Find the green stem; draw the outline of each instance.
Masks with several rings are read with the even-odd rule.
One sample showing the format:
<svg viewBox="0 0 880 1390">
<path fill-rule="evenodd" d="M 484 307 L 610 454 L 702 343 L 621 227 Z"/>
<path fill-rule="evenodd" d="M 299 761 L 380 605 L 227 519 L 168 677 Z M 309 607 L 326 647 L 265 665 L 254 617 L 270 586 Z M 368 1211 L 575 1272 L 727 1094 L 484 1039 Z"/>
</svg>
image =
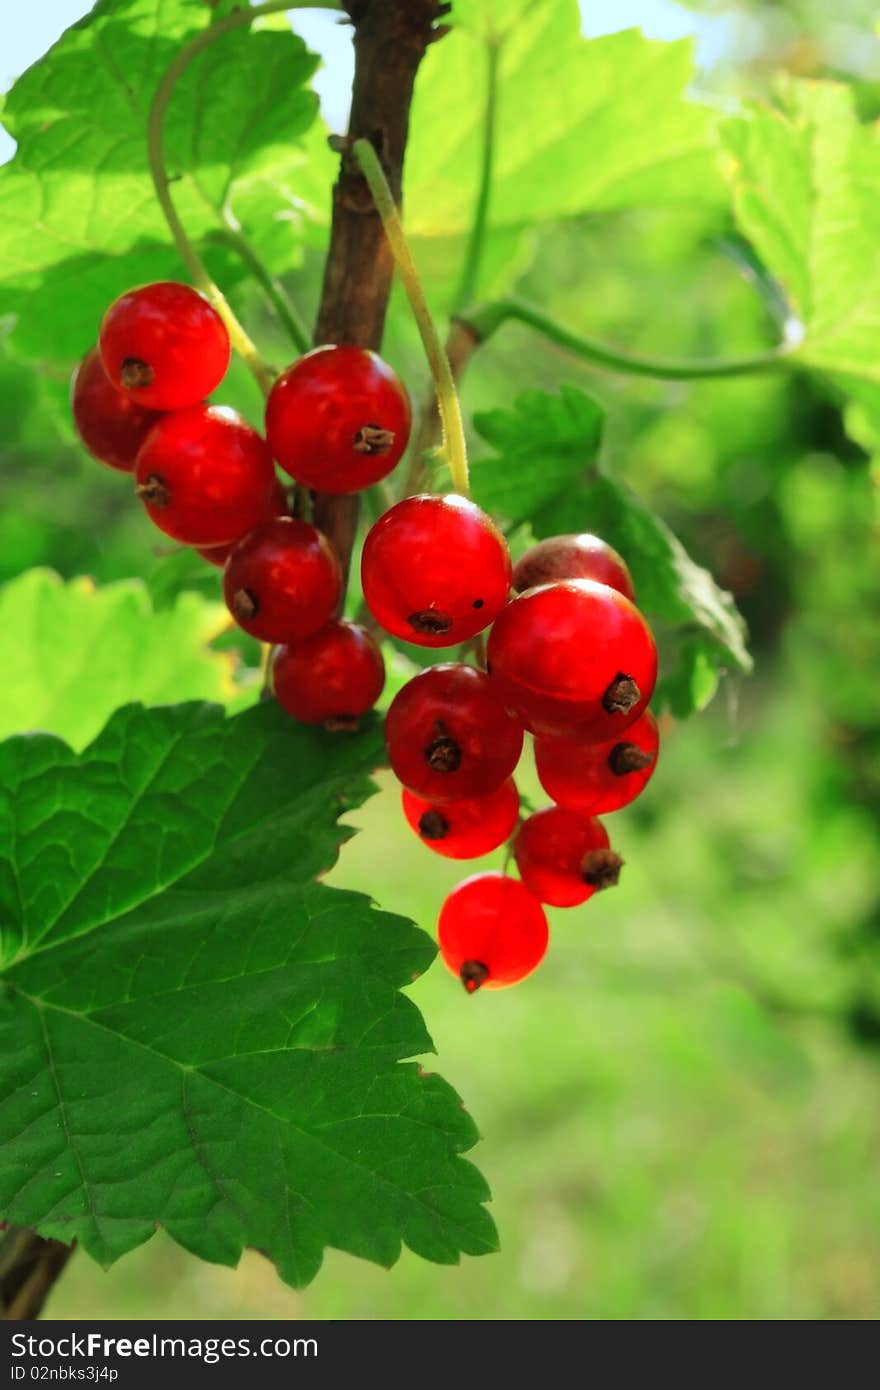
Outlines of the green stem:
<svg viewBox="0 0 880 1390">
<path fill-rule="evenodd" d="M 500 50 L 500 41 L 489 39 L 486 44 L 486 85 L 480 182 L 460 283 L 453 301 L 456 310 L 468 305 L 473 299 L 476 293 L 485 240 L 493 172 L 497 107 L 498 73 Z"/>
<path fill-rule="evenodd" d="M 442 429 L 442 447 L 446 456 L 455 490 L 465 496 L 469 495 L 467 451 L 461 410 L 449 362 L 430 313 L 411 252 L 405 237 L 398 210 L 376 152 L 369 140 L 359 139 L 354 142 L 352 150 L 368 185 L 381 220 L 416 321 L 435 384 Z"/>
<path fill-rule="evenodd" d="M 480 307 L 473 312 L 459 317 L 483 342 L 505 322 L 518 321 L 534 329 L 554 343 L 581 358 L 626 374 L 671 380 L 690 380 L 732 377 L 783 367 L 791 360 L 803 338 L 803 326 L 797 319 L 789 319 L 784 326 L 784 341 L 775 348 L 746 357 L 697 361 L 654 358 L 628 353 L 597 340 L 576 335 L 539 310 L 513 299 L 504 299 Z"/>
<path fill-rule="evenodd" d="M 171 197 L 164 152 L 164 119 L 175 86 L 192 61 L 216 40 L 262 16 L 305 6 L 304 0 L 270 0 L 263 4 L 234 11 L 198 33 L 179 51 L 164 73 L 153 98 L 148 118 L 148 159 L 156 194 L 179 254 L 187 268 L 193 283 L 212 303 L 226 325 L 232 345 L 249 367 L 263 392 L 267 395 L 272 383 L 272 373 L 190 242 Z M 321 0 L 308 0 L 308 7 L 339 9 L 339 4 Z"/>
<path fill-rule="evenodd" d="M 226 226 L 217 233 L 218 238 L 227 242 L 235 251 L 263 292 L 266 299 L 284 327 L 297 351 L 302 354 L 310 350 L 311 344 L 308 330 L 280 283 L 267 268 L 232 216 L 228 212 L 225 216 Z"/>
</svg>

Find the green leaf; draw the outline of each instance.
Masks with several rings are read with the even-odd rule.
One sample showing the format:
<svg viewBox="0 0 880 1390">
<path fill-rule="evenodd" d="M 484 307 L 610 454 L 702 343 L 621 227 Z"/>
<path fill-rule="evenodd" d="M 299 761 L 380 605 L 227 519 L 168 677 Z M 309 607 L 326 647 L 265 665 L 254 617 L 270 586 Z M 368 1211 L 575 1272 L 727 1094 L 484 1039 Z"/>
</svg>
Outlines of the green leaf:
<svg viewBox="0 0 880 1390">
<path fill-rule="evenodd" d="M 677 670 L 659 687 L 659 699 L 681 716 L 703 707 L 713 695 L 719 672 L 729 669 L 751 670 L 745 626 L 731 596 L 717 586 L 709 573 L 694 562 L 670 529 L 625 487 L 600 471 L 597 465 L 603 419 L 602 409 L 593 399 L 573 387 L 562 387 L 557 396 L 531 390 L 517 398 L 511 411 L 496 410 L 475 416 L 475 428 L 498 452 L 473 464 L 473 498 L 486 510 L 516 526 L 529 523 L 536 538 L 587 530 L 595 532 L 620 552 L 632 571 L 639 606 L 647 615 L 683 631 Z"/>
<path fill-rule="evenodd" d="M 0 312 L 21 315 L 13 339 L 19 352 L 51 359 L 76 357 L 93 341 L 102 312 L 111 298 L 130 284 L 181 273 L 148 173 L 146 135 L 149 104 L 164 70 L 186 40 L 210 23 L 217 13 L 199 0 L 99 0 L 92 13 L 68 30 L 46 56 L 19 79 L 5 102 L 3 122 L 19 144 L 15 158 L 0 171 Z M 195 60 L 178 85 L 166 121 L 166 150 L 174 200 L 190 236 L 197 241 L 223 226 L 224 209 L 230 208 L 258 243 L 265 227 L 268 242 L 277 248 L 277 226 L 286 228 L 286 265 L 296 262 L 299 238 L 296 230 L 310 210 L 300 197 L 299 176 L 306 157 L 297 145 L 317 115 L 317 98 L 305 87 L 318 62 L 294 34 L 274 29 L 228 34 Z"/>
<path fill-rule="evenodd" d="M 498 452 L 473 463 L 473 497 L 483 509 L 516 525 L 528 522 L 536 512 L 559 496 L 595 462 L 600 445 L 605 412 L 597 402 L 579 390 L 563 385 L 556 396 L 535 389 L 518 395 L 511 410 L 501 409 L 474 414 L 476 431 Z"/>
<path fill-rule="evenodd" d="M 207 602 L 191 592 L 179 595 L 173 605 L 156 614 L 142 584 L 129 580 L 98 589 L 85 577 L 65 583 L 48 570 L 31 570 L 0 589 L 0 666 L 4 672 L 3 700 L 0 704 L 0 738 L 14 732 L 51 731 L 79 749 L 95 737 L 114 708 L 137 697 L 155 703 L 198 698 L 229 701 L 239 693 L 233 680 L 234 656 L 211 651 L 208 644 L 229 621 L 224 604 Z"/>
<path fill-rule="evenodd" d="M 370 794 L 369 771 L 381 758 L 379 725 L 344 739 L 305 729 L 265 703 L 230 721 L 214 706 L 191 704 L 161 709 L 123 708 L 82 756 L 48 735 L 14 739 L 0 746 L 0 901 L 4 971 L 0 981 L 0 1206 L 4 1219 L 80 1245 L 106 1265 L 164 1227 L 184 1247 L 205 1259 L 234 1265 L 245 1246 L 256 1246 L 298 1287 L 315 1275 L 327 1244 L 390 1266 L 404 1243 L 426 1258 L 446 1263 L 495 1248 L 484 1180 L 459 1154 L 476 1141 L 474 1125 L 445 1081 L 399 1062 L 431 1048 L 420 1014 L 399 991 L 431 963 L 435 947 L 411 923 L 375 910 L 367 898 L 310 881 L 329 867 L 348 832 L 336 818 Z"/>
<path fill-rule="evenodd" d="M 880 261 L 876 255 L 880 232 L 880 206 L 875 192 L 880 178 L 880 147 L 873 127 L 859 125 L 850 91 L 831 82 L 787 80 L 778 85 L 779 106 L 751 105 L 744 116 L 722 124 L 722 137 L 730 156 L 728 166 L 737 222 L 788 296 L 807 333 L 797 355 L 807 366 L 880 382 L 877 342 L 880 337 Z"/>
<path fill-rule="evenodd" d="M 454 13 L 460 26 L 429 50 L 418 80 L 407 160 L 406 223 L 411 234 L 428 237 L 461 233 L 470 226 L 479 180 L 487 67 L 486 38 L 501 43 L 497 126 L 490 217 L 492 227 L 523 225 L 590 212 L 680 202 L 719 206 L 725 195 L 716 163 L 713 113 L 684 97 L 694 69 L 690 43 L 652 43 L 634 29 L 587 41 L 581 35 L 577 0 L 541 0 L 513 7 L 483 0 L 458 1 Z"/>
</svg>

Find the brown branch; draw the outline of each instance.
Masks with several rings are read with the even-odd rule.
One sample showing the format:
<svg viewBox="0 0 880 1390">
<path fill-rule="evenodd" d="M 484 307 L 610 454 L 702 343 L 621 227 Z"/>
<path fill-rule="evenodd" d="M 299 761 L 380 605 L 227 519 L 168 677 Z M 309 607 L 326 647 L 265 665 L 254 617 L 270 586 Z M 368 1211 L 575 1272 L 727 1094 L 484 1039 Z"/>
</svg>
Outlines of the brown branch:
<svg viewBox="0 0 880 1390">
<path fill-rule="evenodd" d="M 347 145 L 359 138 L 368 138 L 379 155 L 395 199 L 399 202 L 414 80 L 427 46 L 442 33 L 434 24 L 450 7 L 435 0 L 349 0 L 348 9 L 354 24 L 355 70 Z M 339 176 L 333 191 L 332 227 L 315 335 L 316 343 L 349 343 L 376 349 L 381 346 L 394 263 L 369 190 L 354 160 L 343 152 Z M 314 498 L 314 520 L 333 543 L 347 574 L 358 525 L 359 497 L 318 494 Z"/>
<path fill-rule="evenodd" d="M 35 1319 L 39 1316 L 47 1296 L 73 1252 L 74 1246 L 41 1237 L 31 1231 L 12 1227 L 5 1231 L 0 1242 L 0 1320 L 10 1321 Z"/>
</svg>

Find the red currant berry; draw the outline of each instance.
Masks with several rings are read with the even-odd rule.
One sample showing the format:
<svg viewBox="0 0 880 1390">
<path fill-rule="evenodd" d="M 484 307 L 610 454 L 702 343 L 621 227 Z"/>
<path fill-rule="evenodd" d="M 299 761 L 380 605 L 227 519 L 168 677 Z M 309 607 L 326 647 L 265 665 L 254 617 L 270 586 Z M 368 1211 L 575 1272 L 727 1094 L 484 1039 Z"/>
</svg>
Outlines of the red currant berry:
<svg viewBox="0 0 880 1390">
<path fill-rule="evenodd" d="M 112 383 L 142 405 L 159 410 L 174 410 L 198 404 L 220 384 L 229 364 L 230 344 L 227 329 L 217 312 L 201 294 L 187 285 L 174 282 L 157 282 L 124 293 L 109 307 L 100 326 L 99 345 L 103 365 Z"/>
<path fill-rule="evenodd" d="M 294 646 L 280 646 L 275 655 L 273 665 L 273 683 L 276 699 L 289 714 L 304 723 L 321 724 L 332 730 L 357 729 L 361 716 L 372 708 L 382 691 L 385 680 L 384 662 L 379 647 L 365 628 L 348 621 L 327 622 L 315 635 Z"/>
<path fill-rule="evenodd" d="M 584 902 L 597 891 L 617 884 L 623 859 L 610 849 L 608 836 L 600 821 L 553 806 L 534 813 L 521 826 L 514 843 L 516 861 L 524 884 L 542 902 L 558 907 L 571 907 Z"/>
<path fill-rule="evenodd" d="M 499 872 L 484 872 L 469 877 L 455 887 L 443 903 L 438 924 L 438 937 L 442 958 L 451 972 L 459 977 L 469 994 L 481 988 L 500 988 L 517 983 L 531 973 L 543 959 L 548 943 L 548 923 L 541 905 L 522 883 Z"/>
<path fill-rule="evenodd" d="M 506 712 L 487 675 L 468 665 L 449 663 L 424 670 L 407 683 L 393 699 L 386 718 L 385 737 L 391 766 L 401 783 L 415 793 L 439 804 L 490 795 L 511 775 L 519 759 L 524 735 L 518 723 Z"/>
<path fill-rule="evenodd" d="M 235 546 L 225 566 L 223 585 L 225 601 L 240 627 L 262 641 L 276 643 L 296 643 L 313 635 L 333 616 L 342 595 L 342 575 L 338 560 L 326 537 L 313 526 L 289 517 L 282 517 L 257 525 Z"/>
<path fill-rule="evenodd" d="M 548 584 L 525 592 L 507 605 L 496 621 L 488 641 L 488 668 L 506 705 L 533 733 L 575 737 L 583 741 L 609 741 L 636 721 L 645 709 L 656 683 L 657 653 L 649 627 L 634 605 L 618 591 L 593 581 L 575 580 Z"/>
<path fill-rule="evenodd" d="M 512 587 L 518 592 L 546 583 L 567 579 L 587 579 L 605 584 L 621 593 L 631 601 L 635 599 L 634 588 L 629 570 L 621 556 L 601 539 L 589 533 L 557 536 L 540 541 L 525 552 L 513 568 Z"/>
<path fill-rule="evenodd" d="M 620 738 L 604 743 L 582 743 L 569 739 L 536 739 L 535 744 L 535 760 L 539 779 L 546 792 L 557 804 L 572 811 L 593 815 L 609 813 L 622 808 L 639 796 L 653 774 L 657 758 L 659 739 L 657 723 L 650 711 L 646 711 Z"/>
<path fill-rule="evenodd" d="M 141 406 L 114 387 L 103 368 L 97 348 L 92 348 L 85 354 L 74 375 L 71 400 L 74 425 L 84 446 L 97 460 L 116 470 L 129 472 L 133 470 L 137 453 L 143 440 L 160 417 L 160 413 Z"/>
<path fill-rule="evenodd" d="M 264 515 L 259 521 L 267 521 L 280 517 L 284 517 L 290 515 L 287 494 L 282 484 L 277 479 Z M 219 546 L 203 547 L 195 547 L 197 553 L 212 564 L 222 569 L 232 551 L 238 543 L 240 538 Z"/>
<path fill-rule="evenodd" d="M 267 514 L 276 484 L 276 476 L 266 442 L 234 411 L 225 407 L 198 405 L 162 416 L 146 438 L 138 454 L 135 471 L 138 494 L 154 524 L 174 539 L 196 546 L 220 545 L 241 538 Z"/>
<path fill-rule="evenodd" d="M 455 645 L 477 634 L 493 621 L 509 597 L 511 568 L 506 542 L 492 521 L 473 502 L 455 495 L 421 495 L 403 499 L 382 516 L 367 535 L 362 557 L 362 584 L 365 601 L 380 624 L 391 633 L 418 645 L 435 648 Z"/>
<path fill-rule="evenodd" d="M 403 812 L 408 823 L 425 845 L 440 855 L 454 859 L 476 858 L 491 852 L 507 840 L 516 826 L 519 813 L 519 797 L 513 778 L 508 778 L 496 791 L 485 797 L 441 804 L 422 799 L 405 788 L 402 793 Z"/>
<path fill-rule="evenodd" d="M 354 346 L 319 346 L 290 366 L 275 382 L 267 402 L 266 427 L 270 447 L 279 464 L 298 482 L 328 494 L 358 492 L 383 478 L 396 466 L 407 446 L 411 423 L 410 403 L 405 387 L 390 367 L 376 353 Z"/>
</svg>

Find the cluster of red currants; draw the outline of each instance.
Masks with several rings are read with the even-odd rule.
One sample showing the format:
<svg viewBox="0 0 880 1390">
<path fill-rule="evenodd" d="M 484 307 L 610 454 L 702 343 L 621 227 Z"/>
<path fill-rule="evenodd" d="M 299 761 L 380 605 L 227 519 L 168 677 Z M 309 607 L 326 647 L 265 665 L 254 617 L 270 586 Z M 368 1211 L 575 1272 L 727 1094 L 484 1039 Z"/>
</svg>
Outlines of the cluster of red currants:
<svg viewBox="0 0 880 1390">
<path fill-rule="evenodd" d="M 396 637 L 428 648 L 469 648 L 479 664 L 443 663 L 421 671 L 400 690 L 388 709 L 385 731 L 390 764 L 403 786 L 403 814 L 426 846 L 455 860 L 480 857 L 510 840 L 521 879 L 497 872 L 476 873 L 452 890 L 439 915 L 442 958 L 470 991 L 514 984 L 535 969 L 547 948 L 548 928 L 543 905 L 574 906 L 617 880 L 622 862 L 597 816 L 624 807 L 640 793 L 653 772 L 658 744 L 656 723 L 646 708 L 656 681 L 657 649 L 635 602 L 631 578 L 622 557 L 593 535 L 559 536 L 536 544 L 512 567 L 506 543 L 496 524 L 471 501 L 455 494 L 407 496 L 383 514 L 366 536 L 360 569 L 365 603 L 379 626 Z M 296 719 L 333 728 L 355 727 L 385 686 L 383 655 L 366 627 L 337 618 L 344 591 L 340 562 L 322 532 L 289 513 L 287 495 L 275 472 L 275 461 L 304 489 L 340 494 L 359 491 L 388 475 L 407 448 L 411 420 L 408 396 L 397 376 L 376 354 L 351 346 L 327 346 L 306 354 L 278 377 L 267 400 L 265 439 L 231 409 L 204 404 L 225 374 L 231 346 L 222 319 L 203 297 L 185 285 L 161 283 L 130 291 L 112 304 L 101 325 L 98 348 L 86 354 L 74 382 L 73 417 L 85 446 L 107 465 L 134 473 L 138 495 L 159 529 L 224 568 L 224 595 L 241 628 L 275 647 L 271 678 L 276 699 Z M 555 804 L 520 820 L 520 799 L 513 779 L 527 730 L 534 735 L 538 778 Z M 483 670 L 481 633 L 491 629 Z"/>
</svg>

